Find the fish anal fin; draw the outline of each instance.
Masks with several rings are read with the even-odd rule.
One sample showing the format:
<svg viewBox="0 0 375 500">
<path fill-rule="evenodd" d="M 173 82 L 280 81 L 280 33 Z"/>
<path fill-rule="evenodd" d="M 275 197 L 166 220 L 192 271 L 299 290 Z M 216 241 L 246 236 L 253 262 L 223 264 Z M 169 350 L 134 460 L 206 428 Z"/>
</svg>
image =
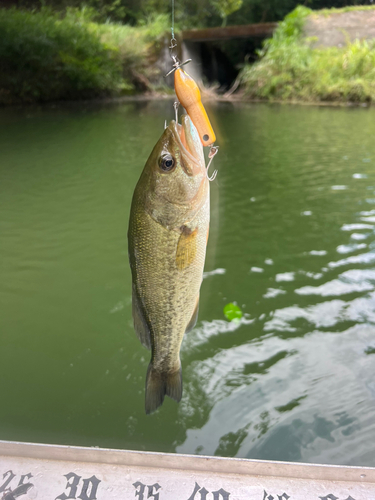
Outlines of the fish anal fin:
<svg viewBox="0 0 375 500">
<path fill-rule="evenodd" d="M 137 293 L 136 289 L 133 283 L 132 290 L 132 311 L 134 327 L 137 336 L 144 347 L 151 349 L 151 334 L 145 319 L 143 315 L 141 305 Z"/>
<path fill-rule="evenodd" d="M 199 304 L 199 294 L 198 296 L 194 310 L 190 320 L 186 328 L 185 333 L 188 333 L 193 329 L 196 324 L 198 318 Z"/>
<path fill-rule="evenodd" d="M 176 262 L 177 268 L 181 271 L 188 267 L 195 259 L 197 251 L 197 240 L 198 228 L 192 230 L 186 226 L 181 226 L 181 234 L 177 245 L 176 258 Z"/>
<path fill-rule="evenodd" d="M 150 362 L 148 369 L 146 378 L 145 407 L 146 414 L 153 413 L 156 409 L 162 405 L 165 395 L 167 395 L 178 402 L 182 399 L 182 375 L 181 366 L 176 370 L 172 372 L 161 372 L 155 369 Z"/>
</svg>

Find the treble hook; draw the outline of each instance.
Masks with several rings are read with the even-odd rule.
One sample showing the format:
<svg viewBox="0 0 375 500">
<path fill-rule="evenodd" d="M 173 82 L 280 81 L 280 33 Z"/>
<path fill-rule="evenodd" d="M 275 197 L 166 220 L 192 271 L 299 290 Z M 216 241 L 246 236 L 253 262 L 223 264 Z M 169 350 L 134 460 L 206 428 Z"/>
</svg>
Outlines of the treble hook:
<svg viewBox="0 0 375 500">
<path fill-rule="evenodd" d="M 209 181 L 212 181 L 216 178 L 218 171 L 217 172 L 216 168 L 211 176 L 208 176 L 208 172 L 213 159 L 216 155 L 218 153 L 219 147 L 217 146 L 211 146 L 210 151 L 208 155 L 209 160 L 208 164 L 206 168 L 206 174 Z"/>
<path fill-rule="evenodd" d="M 173 105 L 175 112 L 175 122 L 178 123 L 178 110 L 180 103 L 179 101 L 175 101 Z"/>
</svg>

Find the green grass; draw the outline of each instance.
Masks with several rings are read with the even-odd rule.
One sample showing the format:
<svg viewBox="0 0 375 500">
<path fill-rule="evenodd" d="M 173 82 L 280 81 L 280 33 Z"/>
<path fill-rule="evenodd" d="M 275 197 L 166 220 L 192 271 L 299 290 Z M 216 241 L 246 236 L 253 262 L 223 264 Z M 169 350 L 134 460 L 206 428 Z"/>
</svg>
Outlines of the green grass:
<svg viewBox="0 0 375 500">
<path fill-rule="evenodd" d="M 264 48 L 259 52 L 260 60 L 251 66 L 246 65 L 241 74 L 241 80 L 245 93 L 248 97 L 267 100 L 278 100 L 316 102 L 314 101 L 371 102 L 375 101 L 375 41 L 356 41 L 352 43 L 348 42 L 345 47 L 311 48 L 311 39 L 303 39 L 302 30 L 306 18 L 312 11 L 304 7 L 298 7 L 281 22 L 272 39 L 266 41 Z"/>
<path fill-rule="evenodd" d="M 138 82 L 156 75 L 149 70 L 155 52 L 155 42 L 167 28 L 168 22 L 162 15 L 138 28 L 108 23 L 100 24 L 91 21 L 90 12 L 69 9 L 63 17 L 45 8 L 38 12 L 13 9 L 0 9 L 0 31 L 2 35 L 0 41 L 0 103 L 11 103 L 90 98 L 99 96 L 118 95 L 122 93 L 137 90 Z"/>
</svg>

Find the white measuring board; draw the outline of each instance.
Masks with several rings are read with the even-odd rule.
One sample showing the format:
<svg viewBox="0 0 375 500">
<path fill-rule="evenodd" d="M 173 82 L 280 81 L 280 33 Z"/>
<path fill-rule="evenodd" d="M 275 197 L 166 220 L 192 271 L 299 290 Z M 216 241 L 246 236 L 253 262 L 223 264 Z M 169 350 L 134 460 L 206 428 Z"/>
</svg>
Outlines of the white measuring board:
<svg viewBox="0 0 375 500">
<path fill-rule="evenodd" d="M 375 500 L 375 468 L 316 465 L 228 458 L 210 457 L 62 446 L 0 441 L 0 500 L 74 500 L 229 500 Z"/>
</svg>

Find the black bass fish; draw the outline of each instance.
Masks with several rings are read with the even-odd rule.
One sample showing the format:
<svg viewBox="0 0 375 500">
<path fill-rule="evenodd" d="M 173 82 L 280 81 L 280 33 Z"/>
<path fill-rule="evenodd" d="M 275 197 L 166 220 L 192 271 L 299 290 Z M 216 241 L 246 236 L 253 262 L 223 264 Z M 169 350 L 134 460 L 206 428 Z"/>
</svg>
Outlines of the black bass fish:
<svg viewBox="0 0 375 500">
<path fill-rule="evenodd" d="M 188 116 L 184 114 L 181 126 L 173 120 L 167 127 L 151 153 L 135 189 L 132 202 L 128 233 L 129 255 L 132 277 L 132 310 L 135 331 L 142 344 L 152 352 L 146 378 L 145 403 L 146 414 L 152 413 L 163 403 L 165 394 L 179 402 L 182 396 L 182 381 L 180 357 L 180 348 L 184 334 L 195 326 L 198 314 L 199 294 L 203 273 L 208 235 L 210 211 L 209 203 L 209 181 L 206 170 L 202 145 L 197 130 Z"/>
</svg>

